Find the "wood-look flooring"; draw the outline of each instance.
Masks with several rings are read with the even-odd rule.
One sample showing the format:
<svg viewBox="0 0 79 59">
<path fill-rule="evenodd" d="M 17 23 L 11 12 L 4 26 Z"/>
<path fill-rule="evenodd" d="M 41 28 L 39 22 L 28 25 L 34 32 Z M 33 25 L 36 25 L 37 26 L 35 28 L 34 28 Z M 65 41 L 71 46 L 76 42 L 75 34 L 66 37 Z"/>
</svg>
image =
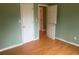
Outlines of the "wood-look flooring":
<svg viewBox="0 0 79 59">
<path fill-rule="evenodd" d="M 23 45 L 9 50 L 2 52 L 0 52 L 1 55 L 79 55 L 79 47 L 74 46 L 70 44 L 66 43 L 62 41 L 56 40 L 58 39 L 55 40 L 51 39 L 46 36 L 44 32 L 41 32 L 40 39 L 35 41 L 30 42 Z"/>
</svg>

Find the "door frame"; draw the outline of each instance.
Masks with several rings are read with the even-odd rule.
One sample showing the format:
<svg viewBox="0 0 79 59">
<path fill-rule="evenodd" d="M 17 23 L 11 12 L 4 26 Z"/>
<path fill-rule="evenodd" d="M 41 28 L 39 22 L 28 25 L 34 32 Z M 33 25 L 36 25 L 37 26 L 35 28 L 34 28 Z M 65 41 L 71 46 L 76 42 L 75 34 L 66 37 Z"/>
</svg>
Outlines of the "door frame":
<svg viewBox="0 0 79 59">
<path fill-rule="evenodd" d="M 39 9 L 39 6 L 43 6 L 43 7 L 46 7 L 47 9 L 48 5 L 45 4 L 38 4 L 38 31 L 39 31 L 39 27 L 40 27 L 40 19 L 39 16 L 40 16 L 39 11 L 40 9 Z M 57 19 L 55 25 L 57 24 Z M 55 31 L 56 31 L 56 26 L 55 26 Z M 47 26 L 47 22 L 46 22 L 46 26 Z M 41 34 L 38 32 L 38 34 Z M 58 5 L 56 4 L 58 6 Z M 57 9 L 57 10 L 59 10 Z M 46 21 L 48 21 L 46 20 Z M 51 5 L 50 5 L 51 6 Z M 58 8 L 58 7 L 57 8 Z M 47 17 L 47 16 L 46 16 Z M 56 34 L 56 33 L 55 33 Z M 55 38 L 54 39 L 55 39 Z"/>
</svg>

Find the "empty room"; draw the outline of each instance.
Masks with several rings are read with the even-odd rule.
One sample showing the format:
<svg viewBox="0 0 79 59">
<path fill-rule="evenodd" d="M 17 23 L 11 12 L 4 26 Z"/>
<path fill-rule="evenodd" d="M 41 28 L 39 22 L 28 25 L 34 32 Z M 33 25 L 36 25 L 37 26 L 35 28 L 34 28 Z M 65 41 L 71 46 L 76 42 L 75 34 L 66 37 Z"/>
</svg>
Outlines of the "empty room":
<svg viewBox="0 0 79 59">
<path fill-rule="evenodd" d="M 79 3 L 0 3 L 0 55 L 79 55 Z"/>
</svg>

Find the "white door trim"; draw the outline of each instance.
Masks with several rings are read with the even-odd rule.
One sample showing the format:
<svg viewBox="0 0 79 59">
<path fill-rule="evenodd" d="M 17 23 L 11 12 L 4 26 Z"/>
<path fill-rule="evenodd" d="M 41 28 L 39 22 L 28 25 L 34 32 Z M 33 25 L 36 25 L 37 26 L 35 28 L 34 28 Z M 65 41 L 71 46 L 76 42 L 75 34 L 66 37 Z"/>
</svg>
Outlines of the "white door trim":
<svg viewBox="0 0 79 59">
<path fill-rule="evenodd" d="M 38 4 L 38 6 L 42 6 L 47 7 L 49 6 L 45 4 Z"/>
</svg>

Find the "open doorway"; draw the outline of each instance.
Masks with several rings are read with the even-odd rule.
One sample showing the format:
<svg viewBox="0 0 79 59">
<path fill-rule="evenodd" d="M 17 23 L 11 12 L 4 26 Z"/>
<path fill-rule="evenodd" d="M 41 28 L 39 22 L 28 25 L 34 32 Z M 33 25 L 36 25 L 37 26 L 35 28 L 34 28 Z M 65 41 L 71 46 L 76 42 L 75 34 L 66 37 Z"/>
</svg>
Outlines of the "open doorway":
<svg viewBox="0 0 79 59">
<path fill-rule="evenodd" d="M 39 11 L 38 9 L 39 14 L 38 18 L 39 16 L 39 22 L 38 20 L 39 26 L 39 38 L 43 37 L 43 34 L 45 36 L 47 31 L 46 30 L 46 18 L 47 12 L 46 14 L 47 8 L 48 7 L 42 5 L 38 6 Z"/>
<path fill-rule="evenodd" d="M 38 16 L 39 30 L 39 38 L 46 37 L 48 37 L 52 39 L 55 39 L 55 29 L 56 31 L 55 27 L 56 29 L 57 19 L 57 5 L 42 5 L 40 6 L 39 4 L 38 9 Z"/>
</svg>

